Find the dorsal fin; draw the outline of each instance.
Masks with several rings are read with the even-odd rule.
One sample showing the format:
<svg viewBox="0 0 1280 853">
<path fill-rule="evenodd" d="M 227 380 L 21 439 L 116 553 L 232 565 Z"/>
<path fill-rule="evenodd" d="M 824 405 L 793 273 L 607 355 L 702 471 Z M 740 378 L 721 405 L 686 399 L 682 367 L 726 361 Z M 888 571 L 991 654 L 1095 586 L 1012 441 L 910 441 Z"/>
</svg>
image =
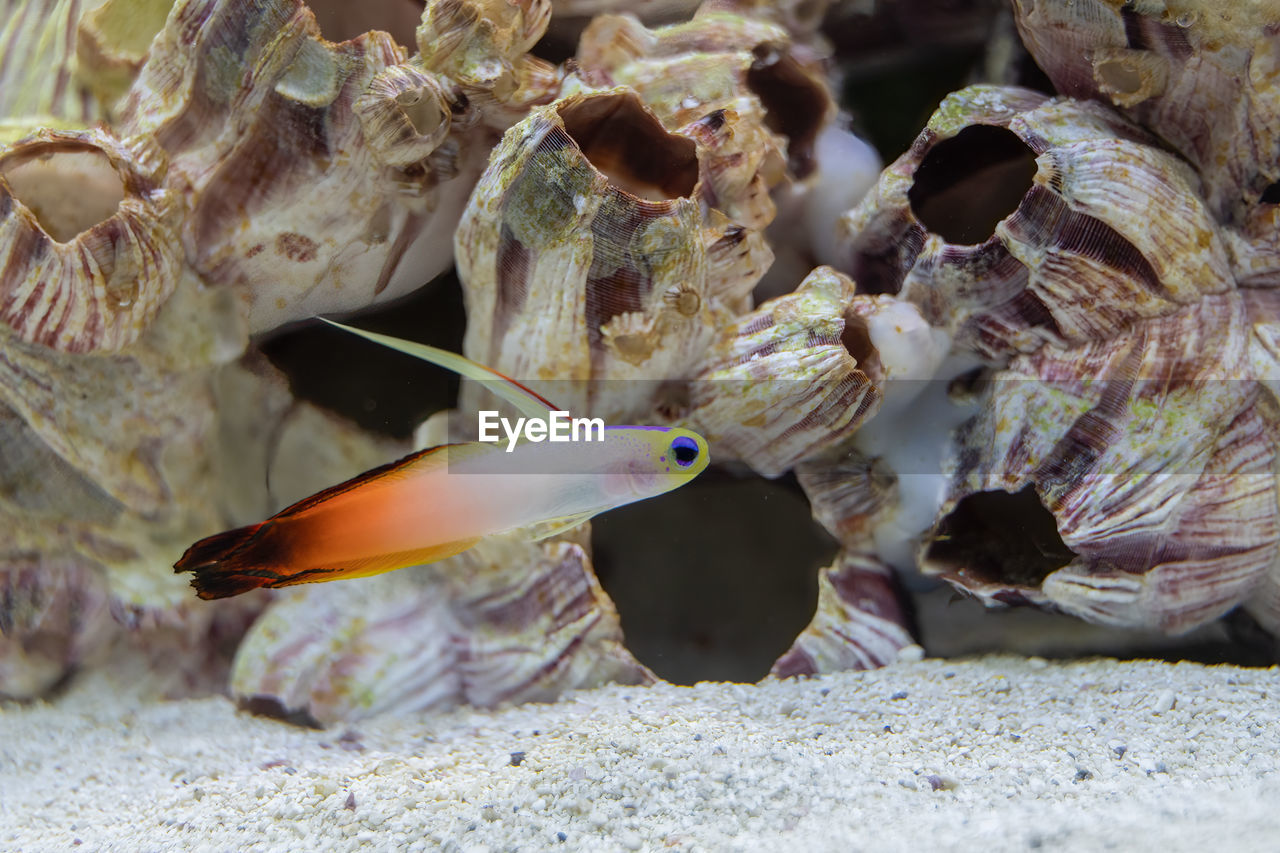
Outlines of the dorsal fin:
<svg viewBox="0 0 1280 853">
<path fill-rule="evenodd" d="M 409 355 L 413 356 L 454 372 L 465 378 L 481 383 L 485 388 L 510 403 L 525 416 L 545 421 L 551 411 L 561 411 L 558 407 L 521 383 L 493 369 L 458 354 L 434 347 L 348 326 L 320 317 L 323 322 Z"/>
</svg>

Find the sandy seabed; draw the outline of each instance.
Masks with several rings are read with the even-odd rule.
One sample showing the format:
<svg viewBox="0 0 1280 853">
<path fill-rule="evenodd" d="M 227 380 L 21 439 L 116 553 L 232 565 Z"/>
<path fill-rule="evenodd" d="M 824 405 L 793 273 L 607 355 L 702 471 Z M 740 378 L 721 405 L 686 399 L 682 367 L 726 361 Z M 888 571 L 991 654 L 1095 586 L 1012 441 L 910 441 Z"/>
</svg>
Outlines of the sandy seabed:
<svg viewBox="0 0 1280 853">
<path fill-rule="evenodd" d="M 240 713 L 225 699 L 146 702 L 79 691 L 55 703 L 0 707 L 0 848 L 7 851 L 312 850 L 1027 850 L 1280 850 L 1280 670 L 1104 660 L 1058 664 L 1034 658 L 998 656 L 966 661 L 924 660 L 875 671 L 748 685 L 613 687 L 572 693 L 559 703 L 376 719 L 320 732 Z"/>
</svg>

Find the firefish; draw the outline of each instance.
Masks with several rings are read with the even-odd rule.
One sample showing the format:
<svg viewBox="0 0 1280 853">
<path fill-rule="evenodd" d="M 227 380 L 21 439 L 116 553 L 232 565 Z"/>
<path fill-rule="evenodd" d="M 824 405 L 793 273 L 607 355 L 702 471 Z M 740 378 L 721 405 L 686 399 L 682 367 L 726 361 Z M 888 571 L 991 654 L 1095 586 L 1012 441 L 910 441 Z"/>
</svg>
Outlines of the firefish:
<svg viewBox="0 0 1280 853">
<path fill-rule="evenodd" d="M 520 530 L 536 540 L 563 532 L 602 512 L 677 489 L 701 473 L 710 461 L 705 438 L 687 429 L 643 426 L 606 426 L 575 441 L 523 441 L 511 447 L 499 442 L 452 443 L 422 450 L 305 498 L 262 522 L 213 535 L 194 543 L 175 564 L 175 572 L 193 572 L 192 585 L 201 599 L 225 598 L 256 589 L 361 577 L 437 561 L 470 549 L 486 536 Z M 520 383 L 455 353 L 326 321 L 346 330 L 479 381 L 529 418 L 547 421 L 563 411 Z"/>
</svg>

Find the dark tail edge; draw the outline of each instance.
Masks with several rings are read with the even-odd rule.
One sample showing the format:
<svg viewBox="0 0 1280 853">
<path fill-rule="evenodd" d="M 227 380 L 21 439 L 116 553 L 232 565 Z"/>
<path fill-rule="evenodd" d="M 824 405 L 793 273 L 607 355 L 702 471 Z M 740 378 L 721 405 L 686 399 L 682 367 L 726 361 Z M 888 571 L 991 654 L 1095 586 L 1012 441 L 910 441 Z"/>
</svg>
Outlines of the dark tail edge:
<svg viewBox="0 0 1280 853">
<path fill-rule="evenodd" d="M 280 581 L 280 574 L 261 568 L 261 563 L 253 558 L 251 544 L 266 523 L 259 523 L 219 533 L 201 540 L 192 545 L 174 565 L 175 573 L 194 572 L 196 576 L 190 581 L 200 598 L 208 600 L 230 597 Z"/>
<path fill-rule="evenodd" d="M 196 590 L 198 597 L 204 600 L 212 600 L 232 597 L 252 590 L 271 586 L 277 582 L 278 576 L 273 574 L 268 576 L 246 574 L 233 569 L 221 567 L 210 567 L 197 570 L 190 584 Z"/>
</svg>

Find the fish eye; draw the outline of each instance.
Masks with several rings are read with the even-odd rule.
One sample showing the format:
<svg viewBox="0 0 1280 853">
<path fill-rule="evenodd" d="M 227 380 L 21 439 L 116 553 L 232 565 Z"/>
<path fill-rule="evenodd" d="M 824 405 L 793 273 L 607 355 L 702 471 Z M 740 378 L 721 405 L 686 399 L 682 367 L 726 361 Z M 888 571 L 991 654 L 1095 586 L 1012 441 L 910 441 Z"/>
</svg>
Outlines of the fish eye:
<svg viewBox="0 0 1280 853">
<path fill-rule="evenodd" d="M 686 436 L 679 436 L 674 439 L 670 446 L 670 451 L 679 467 L 688 467 L 694 463 L 699 455 L 699 448 L 697 442 Z"/>
</svg>

